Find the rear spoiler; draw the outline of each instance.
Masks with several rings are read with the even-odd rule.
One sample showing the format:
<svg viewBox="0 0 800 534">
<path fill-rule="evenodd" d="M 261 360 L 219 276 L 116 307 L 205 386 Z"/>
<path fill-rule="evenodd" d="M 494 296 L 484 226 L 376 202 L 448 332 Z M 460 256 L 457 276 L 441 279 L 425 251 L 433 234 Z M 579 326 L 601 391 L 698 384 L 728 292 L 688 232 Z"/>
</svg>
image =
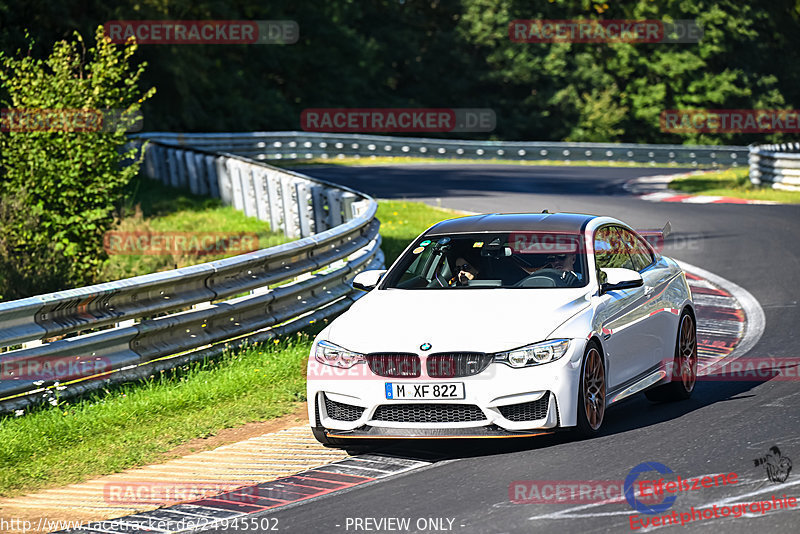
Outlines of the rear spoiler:
<svg viewBox="0 0 800 534">
<path fill-rule="evenodd" d="M 671 225 L 670 221 L 667 221 L 661 231 L 661 235 L 662 239 L 666 239 L 671 232 Z"/>
<path fill-rule="evenodd" d="M 671 224 L 668 220 L 667 222 L 661 230 L 636 230 L 653 248 L 656 252 L 660 253 L 662 252 L 665 239 L 672 233 Z"/>
</svg>

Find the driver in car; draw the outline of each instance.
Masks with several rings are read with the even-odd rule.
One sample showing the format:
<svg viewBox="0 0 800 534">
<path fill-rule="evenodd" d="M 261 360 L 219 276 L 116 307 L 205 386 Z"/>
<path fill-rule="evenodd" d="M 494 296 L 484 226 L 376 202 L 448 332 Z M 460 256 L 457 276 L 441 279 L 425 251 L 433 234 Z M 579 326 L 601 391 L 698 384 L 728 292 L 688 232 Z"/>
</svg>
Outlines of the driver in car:
<svg viewBox="0 0 800 534">
<path fill-rule="evenodd" d="M 466 286 L 470 280 L 474 280 L 480 271 L 468 262 L 462 257 L 459 256 L 456 260 L 455 267 L 453 271 L 455 274 L 448 282 L 450 286 L 458 285 L 459 286 Z"/>
<path fill-rule="evenodd" d="M 561 279 L 565 285 L 569 286 L 582 279 L 582 274 L 574 272 L 574 264 L 576 260 L 576 254 L 562 253 L 560 254 L 547 254 L 545 263 L 541 267 L 533 268 L 522 267 L 530 276 L 542 270 L 549 269 L 561 271 Z"/>
<path fill-rule="evenodd" d="M 574 265 L 576 258 L 575 254 L 562 253 L 564 254 L 551 254 L 547 256 L 545 265 L 541 269 L 549 268 L 562 271 L 561 280 L 567 285 L 571 285 L 582 278 L 579 273 L 574 272 Z"/>
</svg>

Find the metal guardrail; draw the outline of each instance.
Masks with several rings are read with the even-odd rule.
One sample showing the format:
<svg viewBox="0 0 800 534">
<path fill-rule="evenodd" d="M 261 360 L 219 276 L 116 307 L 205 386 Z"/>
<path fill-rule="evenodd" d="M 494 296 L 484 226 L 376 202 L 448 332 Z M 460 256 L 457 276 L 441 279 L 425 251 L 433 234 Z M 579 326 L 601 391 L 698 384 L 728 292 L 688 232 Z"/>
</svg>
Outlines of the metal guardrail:
<svg viewBox="0 0 800 534">
<path fill-rule="evenodd" d="M 359 296 L 348 283 L 359 271 L 383 266 L 375 199 L 353 190 L 231 154 L 173 146 L 153 141 L 145 150 L 145 170 L 151 177 L 176 186 L 186 186 L 194 192 L 216 196 L 293 237 L 301 237 L 297 241 L 209 263 L 102 284 L 0 303 L 0 347 L 7 348 L 0 355 L 0 413 L 20 409 L 33 403 L 62 398 L 116 382 L 134 379 L 221 351 L 229 342 L 250 342 L 301 329 L 311 322 L 343 311 Z"/>
<path fill-rule="evenodd" d="M 466 159 L 535 160 L 550 160 L 596 162 L 606 161 L 648 163 L 656 165 L 675 164 L 698 166 L 741 166 L 747 164 L 748 146 L 709 146 L 595 143 L 474 141 L 460 140 L 287 131 L 283 132 L 220 133 L 182 134 L 154 132 L 146 134 L 148 138 L 174 144 L 214 150 L 221 149 L 257 160 L 299 160 L 317 158 L 390 156 L 435 157 Z"/>
<path fill-rule="evenodd" d="M 750 149 L 749 159 L 750 169 L 749 173 L 751 182 L 756 185 L 771 185 L 772 188 L 793 191 L 800 191 L 800 143 L 752 145 Z"/>
</svg>

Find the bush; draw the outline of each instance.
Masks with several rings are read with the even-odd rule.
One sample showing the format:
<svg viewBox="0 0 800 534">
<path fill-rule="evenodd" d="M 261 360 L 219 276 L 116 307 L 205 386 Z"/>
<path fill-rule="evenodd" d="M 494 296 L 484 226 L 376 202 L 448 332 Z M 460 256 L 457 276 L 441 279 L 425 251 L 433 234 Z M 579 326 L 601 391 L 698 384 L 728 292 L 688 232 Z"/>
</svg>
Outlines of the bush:
<svg viewBox="0 0 800 534">
<path fill-rule="evenodd" d="M 102 247 L 103 234 L 112 226 L 114 210 L 122 189 L 138 171 L 140 160 L 133 148 L 127 147 L 126 129 L 135 123 L 141 104 L 155 93 L 154 87 L 143 93 L 136 87 L 146 65 L 133 66 L 130 60 L 137 47 L 132 41 L 118 47 L 106 39 L 100 26 L 96 33 L 96 45 L 87 51 L 83 39 L 76 31 L 73 42 L 61 41 L 55 43 L 52 53 L 46 59 L 34 59 L 30 43 L 27 53 L 11 57 L 0 52 L 0 82 L 7 111 L 0 138 L 0 298 L 18 298 L 92 283 L 106 260 Z M 52 119 L 58 116 L 53 109 L 73 114 L 73 119 L 39 124 L 33 128 L 20 127 L 19 112 L 27 113 L 28 119 Z M 100 116 L 104 121 L 84 126 L 80 123 Z M 109 109 L 119 112 L 115 120 L 110 120 Z"/>
</svg>

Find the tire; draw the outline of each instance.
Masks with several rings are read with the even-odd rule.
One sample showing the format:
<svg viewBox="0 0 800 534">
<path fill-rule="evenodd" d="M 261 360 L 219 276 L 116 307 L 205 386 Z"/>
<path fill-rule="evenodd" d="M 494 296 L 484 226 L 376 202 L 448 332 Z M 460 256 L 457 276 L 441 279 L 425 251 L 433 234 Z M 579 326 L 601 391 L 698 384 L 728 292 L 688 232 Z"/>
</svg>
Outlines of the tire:
<svg viewBox="0 0 800 534">
<path fill-rule="evenodd" d="M 606 377 L 602 353 L 596 343 L 590 342 L 586 348 L 582 363 L 579 381 L 578 396 L 577 433 L 583 437 L 592 437 L 598 435 L 604 418 L 606 403 Z"/>
<path fill-rule="evenodd" d="M 684 309 L 679 322 L 671 381 L 668 383 L 646 391 L 645 394 L 648 399 L 655 402 L 670 402 L 690 399 L 695 386 L 697 378 L 697 347 L 696 324 L 692 314 Z"/>
</svg>

